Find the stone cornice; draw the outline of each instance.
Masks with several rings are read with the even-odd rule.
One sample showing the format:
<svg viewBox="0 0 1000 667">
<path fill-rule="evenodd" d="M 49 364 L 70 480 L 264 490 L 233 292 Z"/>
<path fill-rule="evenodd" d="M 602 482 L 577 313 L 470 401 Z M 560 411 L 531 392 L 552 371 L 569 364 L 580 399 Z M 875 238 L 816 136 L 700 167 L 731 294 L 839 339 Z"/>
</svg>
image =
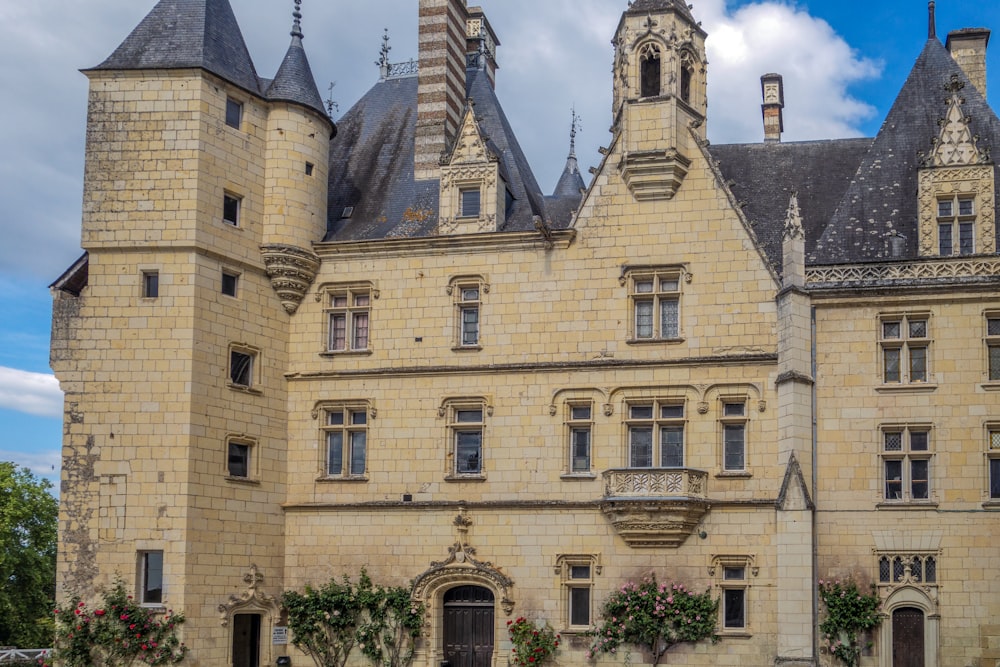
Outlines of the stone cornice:
<svg viewBox="0 0 1000 667">
<path fill-rule="evenodd" d="M 396 255 L 410 257 L 416 256 L 437 255 L 445 251 L 492 252 L 501 249 L 547 250 L 549 246 L 545 237 L 536 231 L 524 232 L 501 232 L 448 236 L 439 236 L 415 238 L 370 240 L 347 242 L 318 242 L 313 245 L 313 250 L 322 260 L 370 258 L 376 253 L 383 257 Z M 569 248 L 576 236 L 576 231 L 571 229 L 551 231 L 552 246 L 562 249 Z"/>
<path fill-rule="evenodd" d="M 994 283 L 1000 281 L 1000 255 L 982 255 L 872 264 L 850 264 L 807 268 L 806 275 L 809 291 L 865 288 L 941 286 L 959 284 Z"/>
</svg>

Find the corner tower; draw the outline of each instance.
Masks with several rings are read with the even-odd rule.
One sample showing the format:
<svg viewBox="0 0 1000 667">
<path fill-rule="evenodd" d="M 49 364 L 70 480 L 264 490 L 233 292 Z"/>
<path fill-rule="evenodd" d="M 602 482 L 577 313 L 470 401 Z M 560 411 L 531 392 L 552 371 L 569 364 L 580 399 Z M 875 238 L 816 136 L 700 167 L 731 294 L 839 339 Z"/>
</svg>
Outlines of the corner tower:
<svg viewBox="0 0 1000 667">
<path fill-rule="evenodd" d="M 673 198 L 687 174 L 696 147 L 694 141 L 705 139 L 705 121 L 707 108 L 705 40 L 707 35 L 693 17 L 687 5 L 677 0 L 635 0 L 623 14 L 613 42 L 615 48 L 613 122 L 612 130 L 617 140 L 622 142 L 622 160 L 617 166 L 636 200 L 659 200 Z"/>
</svg>

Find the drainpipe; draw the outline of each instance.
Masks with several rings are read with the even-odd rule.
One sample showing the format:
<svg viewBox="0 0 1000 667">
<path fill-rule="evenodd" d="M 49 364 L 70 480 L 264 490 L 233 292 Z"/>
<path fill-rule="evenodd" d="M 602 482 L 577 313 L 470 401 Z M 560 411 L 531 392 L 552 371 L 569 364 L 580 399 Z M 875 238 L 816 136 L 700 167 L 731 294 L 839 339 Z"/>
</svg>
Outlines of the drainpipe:
<svg viewBox="0 0 1000 667">
<path fill-rule="evenodd" d="M 811 374 L 813 379 L 811 391 L 812 449 L 812 469 L 811 473 L 813 494 L 812 523 L 812 594 L 814 664 L 819 664 L 818 618 L 819 614 L 818 591 L 818 528 L 817 524 L 818 494 L 818 435 L 817 412 L 817 390 L 818 378 L 817 373 L 816 316 L 816 307 L 811 306 Z"/>
</svg>

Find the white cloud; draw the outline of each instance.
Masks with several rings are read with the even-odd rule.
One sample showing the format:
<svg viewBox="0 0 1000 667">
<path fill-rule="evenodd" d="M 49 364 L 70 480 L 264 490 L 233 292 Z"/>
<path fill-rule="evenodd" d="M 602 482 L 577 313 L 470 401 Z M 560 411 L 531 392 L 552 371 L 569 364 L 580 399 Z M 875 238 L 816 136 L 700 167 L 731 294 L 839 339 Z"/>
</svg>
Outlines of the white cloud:
<svg viewBox="0 0 1000 667">
<path fill-rule="evenodd" d="M 0 408 L 21 412 L 37 416 L 58 418 L 62 416 L 63 402 L 63 394 L 54 375 L 29 372 L 0 366 Z"/>
</svg>

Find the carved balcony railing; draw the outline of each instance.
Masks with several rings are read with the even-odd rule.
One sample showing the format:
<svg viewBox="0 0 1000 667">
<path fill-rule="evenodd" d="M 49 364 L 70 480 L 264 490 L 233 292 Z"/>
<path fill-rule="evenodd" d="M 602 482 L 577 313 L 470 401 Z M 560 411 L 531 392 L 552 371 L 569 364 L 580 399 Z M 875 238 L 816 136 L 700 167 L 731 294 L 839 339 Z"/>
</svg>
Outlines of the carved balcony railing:
<svg viewBox="0 0 1000 667">
<path fill-rule="evenodd" d="M 628 545 L 637 548 L 679 547 L 694 530 L 710 507 L 707 492 L 708 473 L 698 469 L 612 469 L 604 472 L 605 494 L 601 504 L 602 510 Z"/>
</svg>

